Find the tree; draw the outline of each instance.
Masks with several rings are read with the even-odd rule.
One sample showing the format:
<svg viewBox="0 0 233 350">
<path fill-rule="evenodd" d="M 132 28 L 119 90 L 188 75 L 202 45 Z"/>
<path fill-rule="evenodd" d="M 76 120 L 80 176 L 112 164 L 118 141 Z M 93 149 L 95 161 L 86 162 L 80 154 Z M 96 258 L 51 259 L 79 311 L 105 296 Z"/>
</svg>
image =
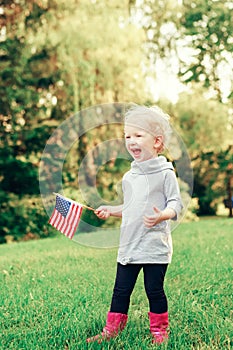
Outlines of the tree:
<svg viewBox="0 0 233 350">
<path fill-rule="evenodd" d="M 232 70 L 233 66 L 232 51 L 233 17 L 229 1 L 206 1 L 200 0 L 195 2 L 184 1 L 183 7 L 184 11 L 181 20 L 184 38 L 187 38 L 193 51 L 192 58 L 189 64 L 185 63 L 185 58 L 181 64 L 180 74 L 186 83 L 193 82 L 198 82 L 204 86 L 214 98 L 227 104 L 232 96 L 232 83 L 233 79 Z M 215 146 L 215 158 L 217 163 L 221 165 L 218 172 L 223 172 L 225 177 L 223 182 L 228 183 L 228 186 L 225 185 L 228 200 L 231 195 L 231 175 L 228 169 L 232 161 L 232 139 L 226 136 L 232 129 L 232 123 L 230 119 L 231 110 L 229 105 L 219 106 L 222 110 L 218 116 L 219 120 L 218 131 L 215 138 L 216 142 L 220 144 L 217 151 Z M 228 165 L 218 162 L 225 154 L 225 159 L 229 161 Z M 216 163 L 212 163 L 214 168 L 218 167 Z M 208 130 L 206 134 L 211 135 L 211 130 Z M 232 208 L 229 208 L 230 215 L 232 215 Z M 224 127 L 228 129 L 222 133 Z M 214 172 L 218 179 L 217 172 Z M 222 114 L 225 114 L 225 119 Z"/>
<path fill-rule="evenodd" d="M 228 107 L 215 99 L 206 100 L 200 86 L 198 90 L 181 95 L 179 101 L 173 109 L 173 114 L 175 117 L 178 129 L 188 148 L 194 170 L 195 183 L 194 184 L 194 197 L 198 197 L 200 209 L 198 214 L 214 214 L 216 211 L 216 204 L 226 196 L 230 196 L 227 184 L 231 176 L 228 168 L 232 161 L 232 145 L 231 147 L 232 132 L 231 125 L 229 121 L 229 114 Z"/>
<path fill-rule="evenodd" d="M 140 19 L 140 24 L 144 28 L 147 38 L 145 45 L 146 52 L 149 56 L 154 67 L 157 60 L 163 59 L 166 63 L 168 71 L 170 69 L 173 73 L 178 74 L 184 83 L 199 82 L 214 96 L 221 101 L 226 102 L 231 97 L 233 76 L 232 71 L 233 66 L 232 51 L 233 17 L 231 9 L 231 3 L 227 0 L 220 1 L 204 0 L 192 1 L 188 0 L 180 1 L 173 1 L 169 0 L 163 1 L 144 0 L 137 5 L 133 4 L 130 11 Z"/>
<path fill-rule="evenodd" d="M 201 0 L 196 1 L 184 1 L 183 6 L 183 15 L 181 19 L 182 31 L 183 37 L 187 39 L 188 45 L 192 50 L 192 60 L 188 65 L 184 58 L 182 61 L 180 72 L 185 82 L 201 82 L 207 88 L 213 90 L 220 101 L 226 101 L 230 96 L 233 78 L 232 71 L 233 65 L 232 54 L 233 16 L 230 2 L 226 0 L 221 1 Z M 229 84 L 227 90 L 224 84 Z"/>
<path fill-rule="evenodd" d="M 49 231 L 46 226 L 47 220 L 40 208 L 34 206 L 39 204 L 37 197 L 39 195 L 38 174 L 39 159 L 45 143 L 53 127 L 44 123 L 50 115 L 53 105 L 52 94 L 53 87 L 59 75 L 54 64 L 55 54 L 54 48 L 47 41 L 38 45 L 34 42 L 34 34 L 46 18 L 47 8 L 44 3 L 33 1 L 29 3 L 22 1 L 4 1 L 1 8 L 1 24 L 2 28 L 0 44 L 1 65 L 0 74 L 0 94 L 1 98 L 0 115 L 1 122 L 0 137 L 2 142 L 0 148 L 0 167 L 2 207 L 1 224 L 1 236 L 10 235 L 15 239 L 28 234 L 38 236 L 48 235 Z"/>
<path fill-rule="evenodd" d="M 7 212 L 18 217 L 22 214 L 18 227 L 10 230 L 15 239 L 25 233 L 25 226 L 30 231 L 27 225 L 28 213 L 33 216 L 29 222 L 46 222 L 46 216 L 43 221 L 36 213 L 33 203 L 38 203 L 39 188 L 38 183 L 38 167 L 43 149 L 53 131 L 62 121 L 78 111 L 96 103 L 133 100 L 142 101 L 145 97 L 143 75 L 140 68 L 143 56 L 140 50 L 143 32 L 128 22 L 128 1 L 94 2 L 71 0 L 64 2 L 54 1 L 50 2 L 17 0 L 3 2 L 1 9 L 1 22 L 2 28 L 0 42 L 1 67 L 0 80 L 1 84 L 0 93 L 2 100 L 0 112 L 1 125 L 0 134 L 2 142 L 0 149 L 1 160 L 0 165 L 1 189 L 4 211 L 0 225 L 2 236 L 10 233 L 6 226 Z M 63 173 L 63 179 L 68 187 L 74 186 L 78 160 L 84 157 L 89 147 L 102 138 L 100 130 L 94 130 L 94 136 L 83 135 L 75 149 L 70 150 L 73 156 L 71 164 L 66 163 Z M 42 177 L 55 176 L 63 160 L 58 157 L 50 163 L 51 167 L 46 169 Z M 57 140 L 61 146 L 66 135 L 57 135 Z M 83 129 L 83 121 L 80 117 L 79 128 Z M 38 224 L 37 234 L 41 234 L 41 225 Z M 99 183 L 100 187 L 108 185 Z"/>
</svg>

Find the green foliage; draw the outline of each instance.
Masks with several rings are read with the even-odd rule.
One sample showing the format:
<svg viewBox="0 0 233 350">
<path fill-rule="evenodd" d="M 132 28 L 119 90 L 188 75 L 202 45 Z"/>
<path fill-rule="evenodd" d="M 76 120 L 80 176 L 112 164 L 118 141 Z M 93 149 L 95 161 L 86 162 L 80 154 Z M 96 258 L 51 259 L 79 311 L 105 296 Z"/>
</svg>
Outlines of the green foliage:
<svg viewBox="0 0 233 350">
<path fill-rule="evenodd" d="M 185 35 L 190 38 L 191 45 L 194 51 L 194 58 L 191 64 L 181 70 L 182 73 L 186 82 L 193 81 L 201 81 L 205 87 L 209 87 L 213 88 L 217 91 L 219 99 L 221 99 L 221 93 L 219 84 L 221 77 L 221 71 L 223 67 L 227 67 L 230 64 L 232 48 L 231 36 L 233 32 L 233 17 L 229 1 L 225 0 L 223 1 L 199 0 L 194 2 L 184 1 L 183 10 L 183 15 L 181 19 L 181 24 L 183 27 Z"/>
<path fill-rule="evenodd" d="M 41 125 L 50 115 L 49 110 L 52 106 L 51 97 L 46 106 L 40 102 L 47 95 L 57 78 L 56 69 L 50 64 L 54 51 L 52 46 L 45 42 L 40 46 L 35 47 L 33 40 L 33 31 L 37 29 L 43 16 L 46 11 L 42 4 L 33 3 L 29 6 L 23 1 L 12 1 L 4 4 L 3 8 L 4 14 L 2 23 L 6 33 L 1 37 L 0 48 L 1 63 L 0 76 L 0 96 L 1 100 L 0 113 L 1 126 L 0 131 L 1 144 L 0 149 L 1 160 L 0 165 L 1 192 L 3 200 L 1 205 L 0 232 L 1 241 L 45 237 L 54 232 L 48 228 L 47 217 L 37 197 L 32 197 L 39 194 L 38 171 L 39 159 L 47 139 L 52 130 L 52 126 Z M 33 20 L 35 25 L 32 25 Z"/>
<path fill-rule="evenodd" d="M 154 1 L 99 1 L 73 0 L 58 2 L 13 0 L 4 2 L 1 8 L 0 67 L 0 159 L 0 187 L 3 199 L 3 226 L 2 237 L 9 232 L 5 229 L 8 215 L 14 239 L 18 239 L 29 231 L 41 236 L 42 232 L 30 223 L 30 231 L 26 225 L 29 215 L 36 215 L 27 195 L 35 196 L 39 194 L 38 181 L 38 168 L 42 152 L 48 139 L 58 125 L 73 113 L 96 104 L 121 101 L 132 101 L 137 103 L 154 102 L 146 88 L 146 75 L 156 61 L 162 58 L 168 60 L 176 55 L 183 80 L 192 87 L 193 95 L 181 96 L 180 102 L 171 108 L 177 129 L 181 132 L 190 152 L 195 170 L 195 195 L 200 197 L 200 212 L 214 212 L 218 201 L 225 197 L 226 187 L 230 196 L 231 173 L 222 157 L 232 162 L 231 140 L 232 124 L 229 107 L 212 100 L 202 99 L 208 87 L 215 100 L 223 101 L 221 86 L 221 75 L 229 65 L 231 51 L 232 15 L 228 1 L 211 1 L 200 0 L 194 2 Z M 108 127 L 99 127 L 82 135 L 69 152 L 63 168 L 62 178 L 65 189 L 79 189 L 78 176 L 79 167 L 86 155 L 90 154 L 86 172 L 80 180 L 90 185 L 90 201 L 95 188 L 95 177 L 97 173 L 97 191 L 104 200 L 112 200 L 119 195 L 118 190 L 120 180 L 127 166 L 115 151 L 99 170 L 98 165 L 102 160 L 95 148 L 97 144 L 116 136 L 116 140 L 122 138 L 121 124 Z M 46 188 L 46 179 L 50 179 L 52 184 L 48 191 L 53 192 L 59 173 L 61 162 L 58 143 L 65 144 L 64 139 L 70 135 L 63 134 L 52 140 L 57 142 L 52 151 L 54 158 L 47 161 L 49 165 L 41 176 L 41 181 Z M 83 214 L 86 221 L 98 225 L 116 225 L 112 219 L 104 223 L 88 211 Z M 184 55 L 180 54 L 184 46 L 192 47 L 191 60 L 183 60 Z M 85 121 L 81 116 L 76 127 L 80 130 L 85 130 Z M 19 229 L 13 228 L 14 214 L 20 223 Z M 40 213 L 41 222 L 47 221 L 47 214 Z M 101 201 L 87 203 L 96 207 Z M 21 204 L 25 195 L 25 208 Z M 47 227 L 42 229 L 47 236 Z M 198 92 L 194 87 L 198 81 Z M 13 197 L 17 204 L 13 206 Z M 116 148 L 121 145 L 116 142 Z"/>
<path fill-rule="evenodd" d="M 177 130 L 182 137 L 188 150 L 192 163 L 194 175 L 194 189 L 193 196 L 198 198 L 199 210 L 196 212 L 200 215 L 213 215 L 216 213 L 217 205 L 222 202 L 225 197 L 228 197 L 227 183 L 231 176 L 230 172 L 232 161 L 232 128 L 229 116 L 230 112 L 228 106 L 215 99 L 207 99 L 204 95 L 204 89 L 198 86 L 190 92 L 181 94 L 179 100 L 175 106 L 166 106 L 166 110 L 170 111 L 175 126 Z"/>
<path fill-rule="evenodd" d="M 26 194 L 39 194 L 38 177 L 37 167 L 30 162 L 21 161 L 16 159 L 8 158 L 6 163 L 0 162 L 0 173 L 3 178 L 1 185 L 2 190 L 7 192 L 11 192 L 22 196 Z"/>
<path fill-rule="evenodd" d="M 198 82 L 212 93 L 218 100 L 226 102 L 232 95 L 232 89 L 224 86 L 225 81 L 232 86 L 232 50 L 233 20 L 231 5 L 228 0 L 219 1 L 205 0 L 192 1 L 188 0 L 180 1 L 157 1 L 145 0 L 131 6 L 133 14 L 138 13 L 140 14 L 139 18 L 148 38 L 147 41 L 146 51 L 155 64 L 157 60 L 163 59 L 167 66 L 173 71 L 175 65 L 175 72 L 179 71 L 178 76 L 185 84 L 189 84 Z"/>
<path fill-rule="evenodd" d="M 226 198 L 232 198 L 231 189 L 232 188 L 228 188 L 228 183 L 231 182 L 232 175 L 233 153 L 233 147 L 229 145 L 229 147 L 217 153 L 213 151 L 211 152 L 200 152 L 198 159 L 195 160 L 195 177 L 194 196 L 198 196 L 199 202 L 200 207 L 198 213 L 206 215 L 211 215 L 215 214 L 217 209 L 217 205 L 222 202 Z"/>
<path fill-rule="evenodd" d="M 52 229 L 48 223 L 48 218 L 45 212 L 41 202 L 41 198 L 26 195 L 25 194 L 21 200 L 17 195 L 11 194 L 5 194 L 5 192 L 1 192 L 2 203 L 1 204 L 0 229 L 0 243 L 32 239 L 45 238 L 49 236 L 53 236 L 56 234 L 54 229 Z"/>
<path fill-rule="evenodd" d="M 1 67 L 0 72 L 0 118 L 1 122 L 0 133 L 1 142 L 0 149 L 1 160 L 0 167 L 1 190 L 4 195 L 3 228 L 1 237 L 11 232 L 15 240 L 28 233 L 29 227 L 33 234 L 41 235 L 38 220 L 29 220 L 29 216 L 35 217 L 33 205 L 25 199 L 25 207 L 20 204 L 23 196 L 38 194 L 38 167 L 41 155 L 47 141 L 56 126 L 68 116 L 82 108 L 98 103 L 112 101 L 118 99 L 133 100 L 138 99 L 142 101 L 145 95 L 142 91 L 143 84 L 143 73 L 138 72 L 138 67 L 144 58 L 140 48 L 142 40 L 142 31 L 128 22 L 128 1 L 122 2 L 121 6 L 116 2 L 109 2 L 89 4 L 85 1 L 78 2 L 71 0 L 65 3 L 31 1 L 30 3 L 22 0 L 5 2 L 2 8 L 3 14 L 1 23 L 3 28 L 0 44 Z M 72 170 L 79 165 L 77 156 L 82 158 L 88 150 L 84 135 L 72 153 L 72 165 L 66 164 L 63 174 L 66 187 L 77 185 L 77 176 Z M 40 177 L 44 187 L 48 178 L 56 180 L 61 161 L 55 147 L 52 152 L 56 157 L 49 162 L 50 166 Z M 84 212 L 83 218 L 97 226 L 103 224 L 93 213 Z M 41 223 L 46 221 L 48 215 L 40 213 Z M 17 216 L 18 226 L 12 225 Z M 61 135 L 61 143 L 67 135 Z M 31 222 L 38 223 L 37 229 Z M 82 129 L 82 120 L 80 120 L 80 129 Z M 7 212 L 10 217 L 7 224 Z M 43 229 L 47 236 L 47 228 Z M 101 179 L 99 186 L 101 192 Z M 55 190 L 49 187 L 49 191 Z"/>
<path fill-rule="evenodd" d="M 56 27 L 52 26 L 48 34 L 49 39 L 57 49 L 57 54 L 58 66 L 62 74 L 62 80 L 66 83 L 64 87 L 69 99 L 68 103 L 73 107 L 72 111 L 76 112 L 91 105 L 109 102 L 125 101 L 129 101 L 133 100 L 142 101 L 146 98 L 143 73 L 138 68 L 145 59 L 142 51 L 140 47 L 144 39 L 143 31 L 129 22 L 127 0 L 121 3 L 105 1 L 101 3 L 97 2 L 88 7 L 87 1 L 81 1 L 79 5 L 69 10 L 70 2 L 67 6 L 67 10 L 60 19 Z"/>
<path fill-rule="evenodd" d="M 214 99 L 207 99 L 204 95 L 204 89 L 198 86 L 191 91 L 193 92 L 181 94 L 174 111 L 175 117 L 176 115 L 177 126 L 182 135 L 182 137 L 190 152 L 191 158 L 194 158 L 202 152 L 214 151 L 218 152 L 228 146 L 232 140 L 231 133 L 232 133 L 229 122 L 229 107 Z"/>
</svg>

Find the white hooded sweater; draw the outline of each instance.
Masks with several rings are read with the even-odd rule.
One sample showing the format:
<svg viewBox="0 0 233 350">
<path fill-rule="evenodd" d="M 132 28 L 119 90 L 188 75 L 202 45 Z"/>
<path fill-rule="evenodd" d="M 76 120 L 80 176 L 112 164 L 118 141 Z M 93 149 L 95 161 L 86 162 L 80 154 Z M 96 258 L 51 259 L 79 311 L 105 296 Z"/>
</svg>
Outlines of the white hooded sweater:
<svg viewBox="0 0 233 350">
<path fill-rule="evenodd" d="M 172 256 L 172 242 L 170 225 L 169 220 L 162 222 L 148 229 L 143 222 L 143 215 L 154 215 L 153 207 L 156 207 L 162 211 L 166 208 L 172 208 L 176 213 L 176 217 L 172 220 L 176 220 L 183 206 L 181 201 L 180 192 L 178 184 L 172 163 L 167 161 L 164 155 L 141 162 L 132 161 L 131 168 L 123 177 L 122 183 L 124 198 L 120 240 L 117 261 L 124 265 L 128 264 L 163 263 L 170 263 Z"/>
</svg>

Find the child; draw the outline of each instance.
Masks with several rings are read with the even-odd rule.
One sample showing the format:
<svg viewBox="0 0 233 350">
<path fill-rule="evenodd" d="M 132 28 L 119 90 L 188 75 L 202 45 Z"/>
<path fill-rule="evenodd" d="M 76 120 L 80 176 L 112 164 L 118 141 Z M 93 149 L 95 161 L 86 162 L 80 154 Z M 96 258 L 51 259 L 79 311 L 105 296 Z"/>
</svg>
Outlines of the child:
<svg viewBox="0 0 233 350">
<path fill-rule="evenodd" d="M 172 257 L 172 247 L 171 232 L 169 223 L 170 219 L 176 220 L 182 208 L 179 188 L 172 164 L 162 156 L 158 156 L 168 144 L 169 135 L 171 131 L 169 123 L 169 116 L 165 114 L 157 107 L 148 108 L 143 106 L 137 106 L 132 108 L 126 113 L 124 129 L 126 148 L 134 160 L 131 164 L 131 169 L 123 177 L 122 185 L 124 197 L 124 204 L 117 206 L 100 206 L 95 212 L 99 218 L 106 219 L 110 216 L 122 217 L 121 233 L 117 261 L 117 272 L 110 310 L 107 315 L 106 324 L 101 334 L 88 338 L 87 342 L 97 341 L 101 343 L 105 338 L 107 340 L 116 336 L 125 327 L 127 320 L 127 315 L 130 302 L 130 297 L 141 269 L 143 269 L 145 290 L 149 301 L 149 312 L 150 330 L 153 337 L 153 343 L 163 343 L 168 337 L 168 312 L 167 299 L 163 287 L 165 274 Z"/>
</svg>

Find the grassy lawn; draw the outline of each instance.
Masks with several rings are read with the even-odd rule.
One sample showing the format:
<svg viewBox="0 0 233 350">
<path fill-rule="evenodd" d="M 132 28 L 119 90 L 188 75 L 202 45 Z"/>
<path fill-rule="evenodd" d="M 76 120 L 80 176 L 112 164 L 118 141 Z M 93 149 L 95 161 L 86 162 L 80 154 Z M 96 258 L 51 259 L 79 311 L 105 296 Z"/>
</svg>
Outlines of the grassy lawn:
<svg viewBox="0 0 233 350">
<path fill-rule="evenodd" d="M 63 349 L 67 350 L 96 349 L 129 349 L 136 350 L 157 348 L 182 350 L 197 349 L 210 349 L 223 350 L 232 348 L 232 309 L 232 243 L 233 219 L 214 219 L 182 224 L 173 232 L 174 252 L 173 260 L 168 271 L 165 286 L 169 303 L 171 333 L 168 344 L 157 347 L 151 345 L 147 315 L 148 305 L 143 286 L 142 274 L 141 273 L 132 296 L 128 324 L 124 332 L 115 339 L 105 343 L 87 345 L 85 341 L 86 337 L 94 335 L 102 329 L 109 306 L 115 275 L 117 250 L 88 248 L 74 243 L 61 235 L 57 238 L 0 246 L 0 280 L 1 284 L 0 297 L 0 349 L 28 350 Z"/>
</svg>

